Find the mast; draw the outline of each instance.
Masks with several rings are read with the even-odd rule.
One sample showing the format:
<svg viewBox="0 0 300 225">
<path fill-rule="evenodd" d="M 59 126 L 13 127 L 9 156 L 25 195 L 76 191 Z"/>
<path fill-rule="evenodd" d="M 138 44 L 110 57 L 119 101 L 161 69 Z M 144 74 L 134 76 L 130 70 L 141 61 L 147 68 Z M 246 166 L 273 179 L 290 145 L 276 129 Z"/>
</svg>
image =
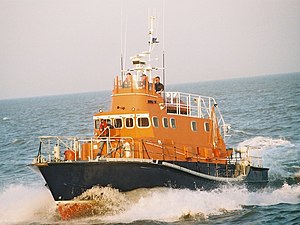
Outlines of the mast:
<svg viewBox="0 0 300 225">
<path fill-rule="evenodd" d="M 162 66 L 163 78 L 163 82 L 165 83 L 164 87 L 166 90 L 166 82 L 165 65 L 165 0 L 163 0 L 163 5 L 162 20 L 163 20 L 162 25 L 162 51 L 163 49 L 162 54 Z M 165 100 L 166 102 L 166 99 Z"/>
<path fill-rule="evenodd" d="M 126 51 L 127 39 L 126 41 L 127 35 L 127 16 L 126 14 L 125 21 L 125 26 L 124 43 L 124 47 L 123 44 L 123 6 L 123 2 L 122 0 L 121 15 L 121 33 L 120 38 L 121 36 L 121 47 L 120 64 L 121 69 L 120 73 L 122 82 L 124 81 L 125 75 L 125 67 Z"/>
<path fill-rule="evenodd" d="M 150 71 L 152 71 L 152 69 L 159 69 L 157 68 L 152 68 L 150 63 L 152 59 L 151 58 L 151 54 L 154 48 L 155 44 L 157 44 L 159 43 L 158 39 L 155 35 L 155 21 L 156 17 L 152 15 L 150 16 L 149 27 L 149 33 L 148 31 L 149 38 L 148 42 L 149 46 L 148 51 L 148 60 L 150 68 Z M 152 72 L 151 75 L 152 77 Z"/>
<path fill-rule="evenodd" d="M 123 32 L 123 3 L 122 1 L 121 14 L 121 25 L 120 30 L 121 28 L 121 33 L 120 37 L 121 37 L 120 43 L 121 47 L 120 64 L 120 68 L 121 80 L 123 84 L 124 77 L 124 73 L 123 68 L 124 70 L 123 57 L 123 36 L 122 38 Z"/>
<path fill-rule="evenodd" d="M 151 53 L 152 55 L 155 45 L 159 43 L 158 39 L 156 36 L 156 24 L 155 22 L 156 16 L 151 15 L 147 18 L 149 18 L 148 23 L 148 48 L 147 50 L 135 55 L 135 56 L 130 57 L 131 60 L 133 65 L 133 68 L 132 68 L 127 71 L 134 71 L 133 78 L 134 82 L 140 82 L 139 78 L 140 79 L 144 73 L 148 76 L 150 83 L 152 79 L 152 71 L 155 70 L 159 70 L 162 69 L 157 66 L 158 65 L 154 66 L 151 65 L 153 60 L 157 60 L 157 58 L 152 58 Z M 124 63 L 122 58 L 122 67 L 124 68 Z M 125 71 L 123 68 L 123 74 Z"/>
</svg>

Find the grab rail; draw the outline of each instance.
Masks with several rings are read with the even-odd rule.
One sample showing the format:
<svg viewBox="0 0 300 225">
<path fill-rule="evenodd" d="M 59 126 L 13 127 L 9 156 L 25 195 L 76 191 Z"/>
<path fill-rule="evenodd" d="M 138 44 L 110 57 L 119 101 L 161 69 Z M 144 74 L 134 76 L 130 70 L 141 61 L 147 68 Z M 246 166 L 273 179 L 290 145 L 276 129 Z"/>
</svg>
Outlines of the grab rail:
<svg viewBox="0 0 300 225">
<path fill-rule="evenodd" d="M 170 113 L 184 115 L 201 118 L 210 118 L 211 116 L 211 112 L 212 106 L 217 104 L 214 98 L 210 97 L 202 96 L 194 94 L 185 93 L 179 92 L 166 92 L 165 95 L 166 99 L 166 103 L 167 109 Z"/>
<path fill-rule="evenodd" d="M 61 148 L 65 149 L 64 150 L 64 154 L 72 154 L 72 160 L 76 161 L 83 158 L 83 147 L 89 147 L 89 149 L 84 149 L 87 150 L 87 156 L 88 160 L 93 160 L 94 151 L 99 151 L 99 143 L 104 142 L 112 146 L 111 143 L 117 143 L 127 145 L 130 143 L 131 145 L 135 144 L 132 137 L 96 137 L 98 138 L 90 137 L 63 136 L 40 136 L 40 147 L 37 155 L 34 159 L 34 163 L 54 162 L 64 161 L 68 161 L 62 153 Z M 119 146 L 110 147 L 110 151 L 103 157 L 106 157 L 116 151 Z M 126 149 L 126 147 L 123 148 Z"/>
<path fill-rule="evenodd" d="M 213 97 L 203 96 L 193 94 L 178 92 L 165 92 L 165 103 L 167 110 L 168 114 L 173 114 L 186 116 L 200 118 L 207 118 L 212 119 L 212 111 L 213 107 L 214 107 L 218 125 L 220 128 L 221 134 L 225 142 L 225 137 L 228 133 L 229 125 L 225 123 L 224 119 L 219 109 L 216 101 Z"/>
<path fill-rule="evenodd" d="M 225 164 L 229 165 L 234 164 L 245 166 L 263 167 L 262 162 L 262 158 L 259 156 L 255 156 L 249 152 L 254 149 L 249 146 L 238 149 L 229 149 L 233 151 L 230 156 L 223 158 L 214 157 L 206 158 L 191 150 L 182 148 L 175 147 L 174 145 L 163 143 L 159 143 L 147 140 L 136 140 L 134 141 L 132 137 L 106 137 L 96 138 L 92 137 L 58 136 L 40 136 L 40 146 L 37 157 L 36 156 L 33 163 L 42 163 L 51 162 L 70 161 L 87 160 L 91 161 L 96 160 L 101 157 L 95 155 L 99 152 L 100 142 L 106 142 L 108 147 L 106 153 L 100 156 L 104 158 L 124 158 L 157 160 L 157 159 L 176 162 L 179 161 L 191 160 L 195 162 L 214 162 L 217 164 Z M 68 158 L 66 154 L 70 154 L 73 158 Z M 62 147 L 64 150 L 64 155 L 61 149 Z"/>
</svg>

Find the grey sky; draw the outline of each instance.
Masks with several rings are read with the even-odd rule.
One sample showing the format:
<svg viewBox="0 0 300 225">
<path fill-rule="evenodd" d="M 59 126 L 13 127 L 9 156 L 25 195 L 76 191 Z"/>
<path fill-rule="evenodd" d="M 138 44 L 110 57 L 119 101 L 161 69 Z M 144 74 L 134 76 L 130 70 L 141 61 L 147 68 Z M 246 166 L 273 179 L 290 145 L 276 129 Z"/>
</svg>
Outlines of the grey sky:
<svg viewBox="0 0 300 225">
<path fill-rule="evenodd" d="M 87 1 L 63 0 L 0 0 L 0 99 L 106 90 L 111 90 L 115 75 L 120 73 L 121 38 L 124 44 L 126 18 L 127 16 L 126 54 L 128 66 L 128 57 L 147 49 L 147 39 L 148 9 L 155 8 L 158 19 L 159 42 L 164 42 L 166 54 L 167 84 L 207 80 L 295 72 L 300 71 L 300 0 L 229 0 L 225 1 L 203 0 L 187 0 L 183 1 L 165 0 L 164 21 L 164 32 L 162 19 L 163 9 L 163 0 L 91 0 Z M 123 31 L 121 35 L 121 15 L 123 11 Z"/>
</svg>

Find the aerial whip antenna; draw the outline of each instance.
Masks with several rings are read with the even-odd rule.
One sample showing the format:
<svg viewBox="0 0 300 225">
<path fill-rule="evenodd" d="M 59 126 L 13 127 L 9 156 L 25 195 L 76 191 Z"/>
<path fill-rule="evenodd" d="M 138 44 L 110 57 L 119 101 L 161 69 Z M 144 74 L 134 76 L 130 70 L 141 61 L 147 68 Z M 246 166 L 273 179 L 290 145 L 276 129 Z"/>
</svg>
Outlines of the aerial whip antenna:
<svg viewBox="0 0 300 225">
<path fill-rule="evenodd" d="M 122 0 L 121 15 L 121 56 L 120 61 L 121 65 L 121 72 L 122 82 L 124 81 L 125 73 L 124 75 L 125 70 L 125 66 L 126 52 L 126 41 L 127 35 L 127 16 L 126 14 L 125 22 L 125 26 L 124 43 L 124 47 L 123 44 L 123 13 L 124 5 Z"/>
<path fill-rule="evenodd" d="M 166 86 L 166 81 L 165 66 L 165 0 L 163 0 L 163 11 L 162 16 L 163 24 L 162 29 L 163 27 L 162 38 L 163 38 L 162 43 L 163 41 L 162 45 L 163 49 L 162 53 L 163 53 L 162 57 L 163 75 L 163 81 L 165 84 L 165 88 Z"/>
<path fill-rule="evenodd" d="M 124 75 L 123 67 L 124 69 L 123 60 L 123 2 L 122 0 L 121 11 L 121 36 L 120 34 L 121 40 L 120 39 L 121 43 L 121 49 L 120 64 L 120 68 L 121 66 L 120 70 L 122 81 L 123 83 Z"/>
</svg>

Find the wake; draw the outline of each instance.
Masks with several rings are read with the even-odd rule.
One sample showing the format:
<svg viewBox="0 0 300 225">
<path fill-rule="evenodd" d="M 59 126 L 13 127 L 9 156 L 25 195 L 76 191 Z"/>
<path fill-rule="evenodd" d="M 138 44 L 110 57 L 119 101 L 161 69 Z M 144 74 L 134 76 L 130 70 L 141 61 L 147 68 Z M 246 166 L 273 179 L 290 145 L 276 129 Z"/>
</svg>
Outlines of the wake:
<svg viewBox="0 0 300 225">
<path fill-rule="evenodd" d="M 210 191 L 193 191 L 185 189 L 156 188 L 150 189 L 141 189 L 125 193 L 122 193 L 115 189 L 94 187 L 85 193 L 84 199 L 90 199 L 99 200 L 98 212 L 92 216 L 73 220 L 74 223 L 88 224 L 91 223 L 122 223 L 126 222 L 128 223 L 139 220 L 151 220 L 167 222 L 172 222 L 191 217 L 207 219 L 215 215 L 220 215 L 236 211 L 242 210 L 244 206 L 265 206 L 274 205 L 282 203 L 291 204 L 300 204 L 300 185 L 292 185 L 284 184 L 280 189 L 269 189 L 267 188 L 257 192 L 249 192 L 246 188 L 227 186 Z M 52 198 L 49 191 L 44 187 L 31 187 L 20 185 L 12 185 L 4 189 L 0 194 L 0 224 L 24 224 L 28 223 L 44 224 L 46 223 L 51 224 L 62 223 L 57 213 L 55 203 Z"/>
<path fill-rule="evenodd" d="M 10 185 L 0 192 L 0 224 L 21 224 L 30 223 L 36 221 L 42 222 L 43 221 L 54 221 L 55 213 L 55 204 L 49 191 L 44 187 L 32 187 L 21 185 Z"/>
<path fill-rule="evenodd" d="M 282 138 L 274 138 L 258 136 L 257 137 L 251 138 L 238 144 L 239 148 L 250 147 L 250 154 L 254 156 L 261 156 L 262 158 L 263 166 L 270 168 L 269 173 L 270 183 L 274 183 L 279 182 L 279 187 L 283 185 L 284 182 L 291 184 L 299 183 L 300 179 L 300 167 L 299 162 L 300 158 L 299 149 L 299 143 L 292 143 L 289 141 Z"/>
</svg>

